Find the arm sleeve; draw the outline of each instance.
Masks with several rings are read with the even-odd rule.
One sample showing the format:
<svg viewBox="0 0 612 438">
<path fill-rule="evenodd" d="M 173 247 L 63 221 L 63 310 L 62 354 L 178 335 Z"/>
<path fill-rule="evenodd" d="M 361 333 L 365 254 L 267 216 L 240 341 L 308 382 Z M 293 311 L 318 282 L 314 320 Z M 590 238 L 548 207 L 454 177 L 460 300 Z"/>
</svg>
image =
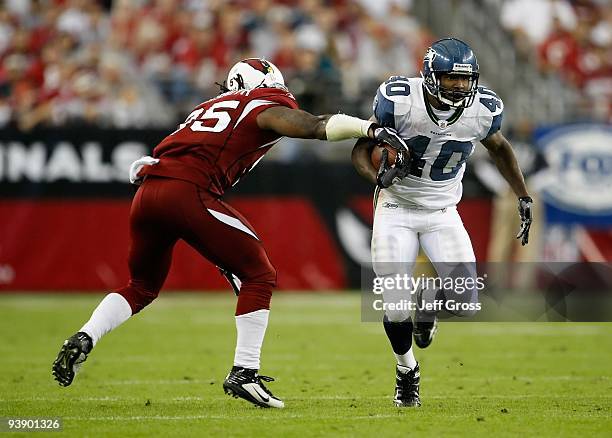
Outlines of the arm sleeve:
<svg viewBox="0 0 612 438">
<path fill-rule="evenodd" d="M 503 119 L 503 112 L 500 112 L 500 113 L 493 116 L 491 121 L 490 126 L 488 131 L 483 139 L 485 139 L 499 131 L 501 128 L 502 123 Z"/>
<path fill-rule="evenodd" d="M 481 114 L 480 131 L 483 140 L 494 134 L 500 130 L 503 122 L 504 104 L 502 100 L 492 91 L 488 89 L 483 89 L 483 93 L 478 94 L 476 104 L 480 105 Z"/>
</svg>

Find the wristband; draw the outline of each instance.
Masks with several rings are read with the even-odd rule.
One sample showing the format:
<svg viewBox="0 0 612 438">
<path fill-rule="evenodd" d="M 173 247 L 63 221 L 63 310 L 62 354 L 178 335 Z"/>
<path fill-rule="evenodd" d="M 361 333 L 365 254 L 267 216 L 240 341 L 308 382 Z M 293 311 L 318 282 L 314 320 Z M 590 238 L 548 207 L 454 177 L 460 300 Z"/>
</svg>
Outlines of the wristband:
<svg viewBox="0 0 612 438">
<path fill-rule="evenodd" d="M 368 137 L 368 130 L 374 122 L 361 119 L 343 114 L 335 114 L 329 118 L 325 127 L 327 140 L 332 141 L 337 141 L 352 138 Z"/>
</svg>

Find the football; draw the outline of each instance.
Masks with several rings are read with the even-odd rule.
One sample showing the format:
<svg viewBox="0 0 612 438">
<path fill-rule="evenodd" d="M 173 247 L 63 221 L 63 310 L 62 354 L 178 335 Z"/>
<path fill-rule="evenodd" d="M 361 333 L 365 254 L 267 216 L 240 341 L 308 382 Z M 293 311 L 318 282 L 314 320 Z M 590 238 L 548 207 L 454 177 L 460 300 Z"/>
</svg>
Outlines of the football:
<svg viewBox="0 0 612 438">
<path fill-rule="evenodd" d="M 396 150 L 391 146 L 384 143 L 379 143 L 372 148 L 371 155 L 371 161 L 374 166 L 377 170 L 380 166 L 383 150 L 386 149 L 388 153 L 387 161 L 389 165 L 394 165 L 397 155 Z"/>
</svg>

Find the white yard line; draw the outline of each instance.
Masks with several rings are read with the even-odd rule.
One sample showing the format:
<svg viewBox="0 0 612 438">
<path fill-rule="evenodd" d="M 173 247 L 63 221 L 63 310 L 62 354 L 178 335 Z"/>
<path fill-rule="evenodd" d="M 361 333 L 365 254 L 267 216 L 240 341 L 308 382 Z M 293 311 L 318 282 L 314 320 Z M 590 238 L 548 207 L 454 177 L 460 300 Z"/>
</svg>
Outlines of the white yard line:
<svg viewBox="0 0 612 438">
<path fill-rule="evenodd" d="M 203 415 L 165 416 L 161 415 L 143 416 L 109 416 L 101 417 L 75 416 L 63 417 L 63 421 L 170 421 L 201 420 L 224 420 L 236 418 L 234 414 L 222 415 Z M 409 410 L 394 409 L 391 413 L 385 414 L 359 415 L 327 415 L 289 414 L 281 411 L 276 414 L 259 414 L 252 419 L 261 420 L 272 420 L 285 421 L 289 419 L 310 419 L 315 418 L 318 420 L 363 420 L 384 419 L 393 418 L 397 419 L 402 417 L 401 413 L 405 412 L 409 412 Z M 471 416 L 473 413 L 457 414 L 449 414 L 444 414 L 445 419 L 454 418 L 463 418 Z M 574 412 L 574 416 L 587 417 L 594 417 L 592 414 L 583 413 L 583 415 L 578 415 Z M 603 416 L 604 412 L 600 415 L 595 415 L 597 417 Z"/>
<path fill-rule="evenodd" d="M 562 381 L 607 380 L 611 380 L 612 376 L 589 376 L 571 375 L 549 376 L 516 376 L 516 378 L 509 376 L 488 376 L 484 377 L 460 376 L 453 376 L 453 380 L 484 382 L 489 381 L 510 381 L 514 380 L 523 381 Z M 211 380 L 200 380 L 196 379 L 190 380 L 184 380 L 127 380 L 111 382 L 106 382 L 105 385 L 143 385 L 168 384 L 172 385 L 177 384 L 202 384 L 209 385 Z M 438 379 L 431 377 L 423 377 L 422 381 L 433 381 Z"/>
<path fill-rule="evenodd" d="M 147 397 L 79 397 L 55 398 L 41 397 L 4 399 L 0 401 L 5 403 L 16 402 L 36 401 L 53 402 L 63 402 L 67 400 L 74 402 L 144 402 L 149 399 L 153 404 L 160 403 L 194 401 L 211 401 L 230 400 L 227 396 L 204 397 L 195 396 L 191 397 L 175 397 L 169 398 Z M 512 395 L 490 394 L 471 394 L 467 393 L 462 395 L 428 395 L 426 399 L 437 399 L 435 400 L 472 398 L 479 399 L 514 400 L 538 398 L 550 398 L 550 394 L 530 394 Z M 284 397 L 286 401 L 341 400 L 349 400 L 357 402 L 364 400 L 375 400 L 392 399 L 391 395 L 371 396 L 330 395 L 324 396 Z M 568 394 L 564 395 L 555 395 L 555 398 L 564 399 L 589 399 L 593 398 L 602 399 L 612 399 L 612 395 L 599 395 L 593 396 L 585 395 Z"/>
</svg>

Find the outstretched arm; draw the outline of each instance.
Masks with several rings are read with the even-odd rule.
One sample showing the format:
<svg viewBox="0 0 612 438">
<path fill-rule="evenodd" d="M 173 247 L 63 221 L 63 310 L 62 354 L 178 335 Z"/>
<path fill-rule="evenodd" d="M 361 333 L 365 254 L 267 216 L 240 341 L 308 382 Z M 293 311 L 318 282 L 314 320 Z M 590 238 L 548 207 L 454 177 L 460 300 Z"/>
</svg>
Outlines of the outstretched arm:
<svg viewBox="0 0 612 438">
<path fill-rule="evenodd" d="M 303 110 L 293 109 L 279 105 L 263 110 L 257 117 L 257 124 L 262 129 L 271 130 L 283 136 L 298 138 L 338 141 L 353 138 L 369 138 L 386 143 L 398 150 L 407 150 L 407 146 L 393 129 L 382 127 L 377 123 L 342 114 L 315 116 Z"/>
<path fill-rule="evenodd" d="M 257 124 L 262 129 L 271 130 L 286 137 L 313 139 L 326 140 L 327 138 L 325 129 L 327 122 L 331 116 L 327 115 L 316 116 L 305 111 L 297 109 L 293 109 L 280 105 L 274 106 L 263 111 L 257 116 Z"/>
</svg>

